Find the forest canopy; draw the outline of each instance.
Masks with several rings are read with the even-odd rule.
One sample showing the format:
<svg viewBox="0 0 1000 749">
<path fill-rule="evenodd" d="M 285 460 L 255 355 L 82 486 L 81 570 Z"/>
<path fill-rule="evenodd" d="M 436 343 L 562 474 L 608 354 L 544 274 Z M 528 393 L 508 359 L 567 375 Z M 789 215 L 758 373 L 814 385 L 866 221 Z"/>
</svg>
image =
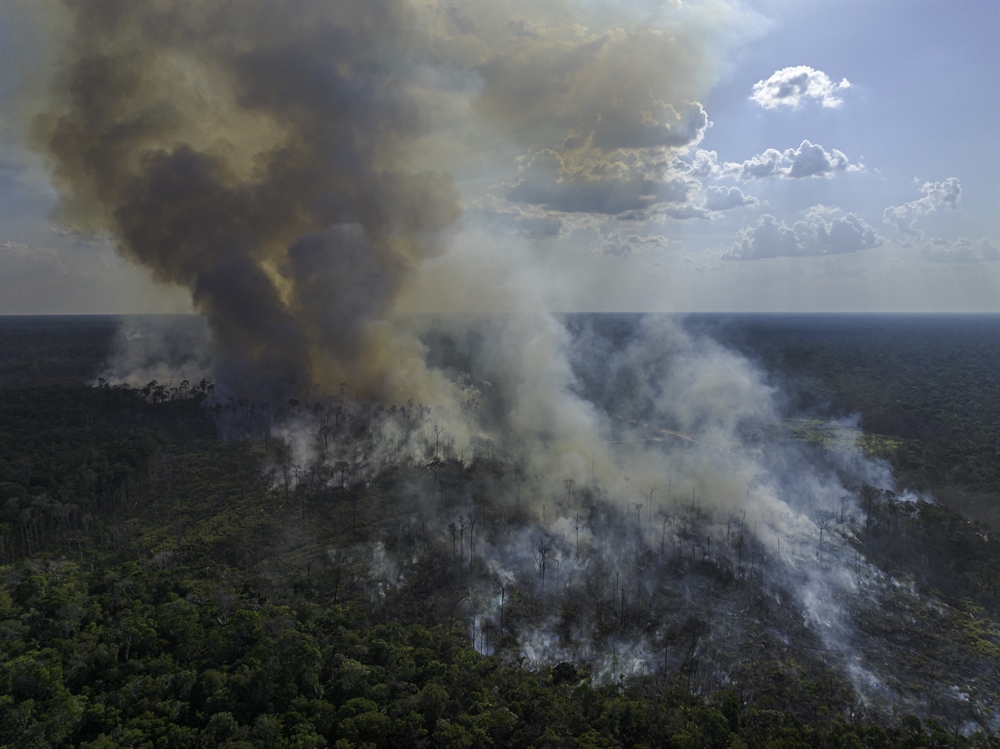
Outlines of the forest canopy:
<svg viewBox="0 0 1000 749">
<path fill-rule="evenodd" d="M 573 538 L 539 537 L 532 577 L 499 580 L 476 550 L 537 526 L 520 501 L 533 487 L 495 444 L 461 460 L 431 442 L 426 454 L 382 466 L 365 481 L 344 461 L 332 462 L 328 474 L 295 472 L 282 439 L 242 439 L 234 426 L 265 418 L 250 402 L 227 401 L 210 408 L 209 382 L 131 388 L 72 384 L 85 350 L 35 366 L 13 355 L 5 332 L 0 418 L 0 607 L 3 631 L 0 659 L 0 742 L 9 746 L 568 747 L 841 747 L 998 746 L 993 725 L 1000 681 L 1000 552 L 996 535 L 941 503 L 905 501 L 891 490 L 865 485 L 852 500 L 855 521 L 820 520 L 830 533 L 847 533 L 859 564 L 872 566 L 866 590 L 847 602 L 861 642 L 879 642 L 879 652 L 858 651 L 861 664 L 880 658 L 893 663 L 891 690 L 899 704 L 860 701 L 857 688 L 792 607 L 781 602 L 777 571 L 742 524 L 728 535 L 740 564 L 695 537 L 703 511 L 692 502 L 671 541 L 665 530 L 622 573 L 621 591 L 593 589 L 572 580 Z M 519 648 L 527 632 L 552 618 L 566 642 L 589 630 L 608 643 L 646 636 L 658 649 L 654 668 L 632 672 L 624 649 L 607 661 L 527 659 Z M 761 360 L 799 361 L 771 369 L 774 377 L 797 378 L 803 399 L 813 382 L 815 405 L 829 399 L 830 372 L 875 371 L 793 352 L 821 346 L 772 335 L 771 347 L 758 342 Z M 606 526 L 630 535 L 644 515 L 608 510 L 599 489 L 568 484 L 562 490 L 580 499 L 576 529 Z M 329 451 L 354 443 L 362 425 L 342 420 L 327 435 Z M 947 439 L 960 450 L 967 444 L 946 405 L 929 414 L 954 426 Z M 736 655 L 728 651 L 712 606 L 725 608 Z M 645 598 L 638 581 L 652 572 L 672 581 Z M 703 604 L 673 597 L 684 585 L 707 591 Z M 961 483 L 953 471 L 947 479 L 970 495 L 990 488 L 988 483 Z M 31 387 L 18 379 L 28 366 L 48 386 Z M 840 407 L 861 396 L 844 385 Z M 556 585 L 566 589 L 556 600 L 540 594 Z M 435 497 L 437 504 L 413 506 L 414 496 Z M 883 350 L 873 343 L 845 360 Z M 418 404 L 396 409 L 422 419 Z M 484 604 L 500 618 L 477 619 Z M 950 699 L 948 688 L 965 693 L 966 701 Z M 985 417 L 972 428 L 990 429 Z"/>
</svg>

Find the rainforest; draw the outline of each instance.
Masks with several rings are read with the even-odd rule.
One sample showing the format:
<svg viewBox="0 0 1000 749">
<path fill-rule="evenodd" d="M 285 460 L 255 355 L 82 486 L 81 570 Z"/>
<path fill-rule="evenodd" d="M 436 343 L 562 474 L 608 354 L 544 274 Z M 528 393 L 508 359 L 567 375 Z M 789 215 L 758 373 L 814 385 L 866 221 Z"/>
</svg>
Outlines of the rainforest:
<svg viewBox="0 0 1000 749">
<path fill-rule="evenodd" d="M 997 3 L 847 3 L 389 0 L 377 2 L 190 0 L 4 0 L 0 19 L 0 747 L 631 748 L 1000 748 L 1000 293 Z"/>
<path fill-rule="evenodd" d="M 537 473 L 523 447 L 497 436 L 458 442 L 431 406 L 366 402 L 344 387 L 272 405 L 220 395 L 208 379 L 111 384 L 122 341 L 175 340 L 178 372 L 184 370 L 202 326 L 193 318 L 3 318 L 2 399 L 2 679 L 3 743 L 12 746 L 511 746 L 592 747 L 995 746 L 1000 655 L 1000 551 L 996 534 L 997 320 L 993 318 L 694 316 L 670 323 L 673 336 L 716 337 L 760 361 L 760 377 L 793 393 L 774 413 L 727 442 L 709 443 L 683 422 L 644 423 L 635 374 L 593 378 L 595 353 L 615 360 L 654 322 L 640 316 L 574 316 L 564 322 L 586 354 L 578 362 L 580 389 L 605 400 L 622 456 L 620 466 L 587 465 L 583 478 Z M 787 520 L 754 502 L 755 484 L 728 503 L 708 494 L 718 486 L 684 473 L 702 450 L 718 461 L 749 450 L 789 493 L 802 482 L 778 471 L 836 475 L 842 491 L 815 509 L 789 496 Z M 458 333 L 433 325 L 425 333 L 432 359 L 456 372 L 465 348 Z M 627 453 L 679 466 L 654 486 Z M 480 382 L 474 408 L 490 412 L 490 388 Z M 797 512 L 811 528 L 799 534 Z"/>
</svg>

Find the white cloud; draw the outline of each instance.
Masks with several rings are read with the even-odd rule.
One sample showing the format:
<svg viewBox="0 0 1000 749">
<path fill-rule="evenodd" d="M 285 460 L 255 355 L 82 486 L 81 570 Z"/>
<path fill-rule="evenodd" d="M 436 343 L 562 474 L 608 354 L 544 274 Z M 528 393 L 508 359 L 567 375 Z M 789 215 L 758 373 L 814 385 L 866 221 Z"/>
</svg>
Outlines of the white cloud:
<svg viewBox="0 0 1000 749">
<path fill-rule="evenodd" d="M 963 193 L 958 178 L 952 177 L 940 182 L 926 182 L 920 187 L 923 197 L 899 206 L 890 206 L 885 209 L 883 215 L 884 222 L 894 224 L 901 233 L 912 235 L 920 235 L 912 229 L 914 221 L 923 216 L 941 210 L 956 209 Z"/>
<path fill-rule="evenodd" d="M 883 213 L 883 223 L 893 224 L 902 237 L 901 244 L 918 254 L 926 261 L 934 263 L 959 263 L 990 262 L 1000 259 L 1000 248 L 986 236 L 975 242 L 966 238 L 948 239 L 940 237 L 926 237 L 923 230 L 914 228 L 915 221 L 927 215 L 957 209 L 961 201 L 962 189 L 959 179 L 952 177 L 939 182 L 925 182 L 919 187 L 922 197 L 898 206 L 888 206 Z"/>
<path fill-rule="evenodd" d="M 551 149 L 542 149 L 522 163 L 517 181 L 507 185 L 504 202 L 535 214 L 542 210 L 549 222 L 564 214 L 585 214 L 615 218 L 621 221 L 647 221 L 665 217 L 680 220 L 713 218 L 715 214 L 743 206 L 756 205 L 761 201 L 736 187 L 710 186 L 702 194 L 702 182 L 698 177 L 718 170 L 715 152 L 697 151 L 691 164 L 670 154 L 658 154 L 652 159 L 635 152 L 623 152 L 614 158 L 572 152 L 560 153 Z M 493 208 L 509 214 L 511 209 Z M 793 169 L 790 162 L 785 171 Z"/>
<path fill-rule="evenodd" d="M 563 213 L 579 213 L 615 216 L 621 220 L 646 220 L 659 214 L 681 219 L 708 217 L 705 209 L 691 203 L 691 197 L 701 189 L 701 183 L 689 175 L 676 172 L 664 159 L 647 159 L 635 153 L 625 153 L 614 159 L 574 153 L 561 154 L 551 149 L 542 149 L 521 167 L 518 180 L 509 186 L 506 197 L 509 201 Z"/>
<path fill-rule="evenodd" d="M 985 261 L 990 262 L 1000 260 L 1000 249 L 986 237 L 981 238 L 978 242 L 974 243 L 969 239 L 961 238 L 951 241 L 936 237 L 920 244 L 920 252 L 925 260 L 938 263 L 965 263 Z"/>
<path fill-rule="evenodd" d="M 755 225 L 741 229 L 738 233 L 739 238 L 731 250 L 722 257 L 727 260 L 751 260 L 781 257 L 813 257 L 849 253 L 881 246 L 885 241 L 864 220 L 852 213 L 826 221 L 825 216 L 830 215 L 830 209 L 820 206 L 807 210 L 805 219 L 790 227 L 769 214 L 762 214 Z"/>
<path fill-rule="evenodd" d="M 669 206 L 665 206 L 662 210 L 663 214 L 671 218 L 679 220 L 698 219 L 707 219 L 711 218 L 710 212 L 703 207 L 690 202 L 682 204 Z"/>
<path fill-rule="evenodd" d="M 713 176 L 718 173 L 719 169 L 717 152 L 700 149 L 696 149 L 690 163 L 686 162 L 681 159 L 676 159 L 674 166 L 679 170 L 694 176 L 703 178 Z"/>
<path fill-rule="evenodd" d="M 483 200 L 478 201 L 467 210 L 465 216 L 466 220 L 478 220 L 494 231 L 512 232 L 536 239 L 548 239 L 557 237 L 565 233 L 569 226 L 566 216 L 558 214 L 536 206 L 516 204 L 488 193 Z"/>
<path fill-rule="evenodd" d="M 738 187 L 711 186 L 706 189 L 706 196 L 705 207 L 712 211 L 724 211 L 739 207 L 758 204 L 759 200 L 755 196 L 745 195 Z"/>
<path fill-rule="evenodd" d="M 620 221 L 641 222 L 656 219 L 711 218 L 711 212 L 701 204 L 701 181 L 688 164 L 678 165 L 677 158 L 695 149 L 711 124 L 698 97 L 706 91 L 710 80 L 695 77 L 697 56 L 678 43 L 681 37 L 643 26 L 630 30 L 620 20 L 601 32 L 560 23 L 516 24 L 509 29 L 517 39 L 498 42 L 501 52 L 475 66 L 484 84 L 474 106 L 477 114 L 527 152 L 516 175 L 498 195 L 521 207 L 547 211 L 550 219 L 564 213 L 593 218 L 614 217 Z"/>
<path fill-rule="evenodd" d="M 849 81 L 845 78 L 840 83 L 834 84 L 826 73 L 807 66 L 794 66 L 777 71 L 765 81 L 759 81 L 755 84 L 750 99 L 766 109 L 775 109 L 782 106 L 798 108 L 805 99 L 815 99 L 820 101 L 823 107 L 832 108 L 838 107 L 844 102 L 835 94 L 850 87 Z"/>
<path fill-rule="evenodd" d="M 838 171 L 855 172 L 865 170 L 862 164 L 852 164 L 844 153 L 836 149 L 828 152 L 821 146 L 804 139 L 798 148 L 781 151 L 769 149 L 741 163 L 728 162 L 717 171 L 720 175 L 734 177 L 742 181 L 771 177 L 792 178 L 819 177 L 829 177 Z"/>
<path fill-rule="evenodd" d="M 563 156 L 550 149 L 543 149 L 532 157 L 522 169 L 518 180 L 507 193 L 507 198 L 513 202 L 541 206 L 552 210 L 570 213 L 579 212 L 613 215 L 645 209 L 664 199 L 685 200 L 686 188 L 676 195 L 671 195 L 671 186 L 663 184 L 652 175 L 648 175 L 637 164 L 620 161 L 575 165 L 567 162 Z"/>
<path fill-rule="evenodd" d="M 516 21 L 508 27 L 514 34 L 512 38 L 493 38 L 501 27 L 480 23 L 482 42 L 489 51 L 478 49 L 468 61 L 475 66 L 484 84 L 475 108 L 498 127 L 505 129 L 526 146 L 594 150 L 609 153 L 622 149 L 687 148 L 699 142 L 710 125 L 705 110 L 697 100 L 708 82 L 703 75 L 704 57 L 679 39 L 644 25 L 630 29 L 624 13 L 609 29 L 589 28 L 572 24 Z M 488 4 L 480 4 L 476 10 L 487 16 L 493 12 Z M 538 15 L 548 16 L 543 6 Z"/>
<path fill-rule="evenodd" d="M 649 91 L 644 91 L 645 96 L 636 96 L 637 104 L 631 107 L 613 107 L 603 113 L 593 133 L 593 143 L 604 152 L 630 148 L 654 148 L 663 147 L 680 148 L 694 145 L 701 141 L 709 124 L 707 114 L 699 102 L 684 102 L 679 111 L 669 104 L 657 100 Z"/>
<path fill-rule="evenodd" d="M 964 238 L 951 241 L 940 238 L 934 238 L 922 244 L 921 253 L 925 259 L 932 262 L 951 263 L 958 263 L 971 262 L 979 259 L 974 255 L 972 242 Z"/>
<path fill-rule="evenodd" d="M 629 234 L 623 238 L 618 232 L 601 236 L 600 241 L 590 247 L 590 251 L 598 257 L 611 256 L 617 256 L 622 257 L 640 253 L 647 250 L 666 247 L 671 240 L 661 235 L 640 236 L 635 234 Z"/>
</svg>

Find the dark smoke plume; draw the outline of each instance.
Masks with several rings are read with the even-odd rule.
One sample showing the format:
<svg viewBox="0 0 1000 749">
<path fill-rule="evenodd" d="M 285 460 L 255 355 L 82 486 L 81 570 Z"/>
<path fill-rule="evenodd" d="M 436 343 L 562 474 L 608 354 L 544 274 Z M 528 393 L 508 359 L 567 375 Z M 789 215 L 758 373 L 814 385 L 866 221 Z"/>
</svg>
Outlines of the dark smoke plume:
<svg viewBox="0 0 1000 749">
<path fill-rule="evenodd" d="M 795 633 L 847 676 L 862 702 L 888 700 L 915 712 L 891 688 L 897 676 L 856 612 L 877 610 L 887 576 L 855 553 L 867 533 L 854 498 L 862 487 L 895 487 L 888 466 L 851 446 L 822 455 L 772 437 L 782 417 L 781 395 L 750 361 L 664 317 L 576 324 L 550 313 L 600 281 L 492 228 L 506 221 L 548 236 L 598 227 L 612 214 L 622 222 L 697 215 L 700 184 L 688 160 L 710 124 L 700 99 L 721 69 L 726 35 L 746 26 L 732 4 L 587 3 L 185 2 L 68 2 L 72 26 L 45 111 L 33 124 L 34 145 L 50 158 L 63 223 L 115 236 L 121 253 L 149 268 L 157 280 L 186 287 L 211 330 L 217 381 L 234 393 L 258 401 L 296 397 L 318 382 L 326 392 L 269 420 L 230 412 L 231 433 L 280 438 L 289 448 L 266 472 L 287 493 L 304 476 L 331 490 L 364 485 L 389 464 L 412 468 L 413 484 L 403 486 L 423 525 L 438 506 L 425 536 L 455 557 L 454 525 L 459 525 L 458 557 L 489 573 L 465 595 L 474 643 L 490 628 L 504 634 L 503 592 L 512 584 L 548 602 L 517 634 L 516 649 L 532 663 L 589 660 L 601 680 L 666 668 L 665 650 L 683 641 L 692 658 L 700 640 L 719 651 L 722 665 L 758 655 L 771 620 L 757 617 L 748 596 L 776 611 L 785 634 Z M 191 379 L 208 358 L 188 351 L 176 372 L 164 365 L 179 339 L 128 324 L 129 355 L 112 365 L 109 380 Z M 505 313 L 474 320 L 446 314 L 418 335 L 400 320 L 408 309 Z M 481 191 L 445 254 L 445 240 L 460 211 L 451 178 L 416 165 L 459 174 L 464 191 Z M 372 579 L 398 578 L 416 556 L 389 557 L 383 548 L 369 555 Z M 585 595 L 598 602 L 597 616 L 560 622 L 563 603 Z M 627 608 L 635 622 L 664 622 L 660 630 L 628 625 Z M 710 683 L 725 686 L 732 675 L 721 671 Z M 970 701 L 956 686 L 952 702 Z"/>
<path fill-rule="evenodd" d="M 404 83 L 412 74 L 401 54 L 386 48 L 408 28 L 408 6 L 389 3 L 153 3 L 70 2 L 75 28 L 64 54 L 51 108 L 34 122 L 35 144 L 48 155 L 61 193 L 60 218 L 114 235 L 121 252 L 151 269 L 156 280 L 188 287 L 197 310 L 207 318 L 217 349 L 219 379 L 238 393 L 257 398 L 281 397 L 313 384 L 348 379 L 377 393 L 385 387 L 373 342 L 377 321 L 390 315 L 394 294 L 419 262 L 440 252 L 440 234 L 460 213 L 449 177 L 407 169 L 410 142 L 427 128 L 421 102 Z"/>
</svg>

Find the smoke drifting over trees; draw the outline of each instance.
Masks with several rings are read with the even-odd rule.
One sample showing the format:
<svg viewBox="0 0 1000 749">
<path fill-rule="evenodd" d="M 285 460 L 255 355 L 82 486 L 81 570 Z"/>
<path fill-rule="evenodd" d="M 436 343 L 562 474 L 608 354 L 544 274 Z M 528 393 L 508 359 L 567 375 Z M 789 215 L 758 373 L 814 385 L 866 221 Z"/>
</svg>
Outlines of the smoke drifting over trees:
<svg viewBox="0 0 1000 749">
<path fill-rule="evenodd" d="M 499 3 L 468 6 L 397 3 L 253 3 L 120 3 L 95 1 L 42 6 L 37 12 L 67 22 L 48 101 L 30 128 L 35 146 L 47 156 L 62 198 L 58 218 L 78 230 L 109 233 L 123 254 L 148 267 L 157 280 L 189 288 L 196 309 L 208 319 L 218 352 L 218 380 L 240 395 L 279 399 L 318 382 L 330 388 L 347 379 L 371 394 L 398 399 L 456 396 L 421 363 L 422 352 L 394 317 L 401 295 L 427 260 L 441 256 L 462 209 L 450 173 L 468 174 L 484 161 L 530 154 L 519 177 L 502 189 L 504 204 L 531 214 L 558 203 L 565 219 L 585 226 L 587 213 L 655 216 L 690 210 L 685 204 L 696 185 L 676 157 L 700 142 L 709 121 L 698 99 L 719 66 L 710 49 L 734 25 L 735 11 L 725 9 L 679 10 L 668 24 L 600 5 L 583 8 L 555 3 L 536 10 Z M 488 296 L 506 310 L 537 309 L 536 300 L 518 288 L 522 279 L 538 276 L 535 262 L 513 250 L 511 267 L 479 251 L 473 268 L 460 247 L 435 274 L 424 273 L 416 295 L 442 312 L 456 305 L 456 286 L 481 303 Z M 468 230 L 482 213 L 479 207 L 462 224 Z"/>
<path fill-rule="evenodd" d="M 280 404 L 316 385 L 330 393 L 345 381 L 354 392 L 398 403 L 412 399 L 439 408 L 458 444 L 489 432 L 521 443 L 538 470 L 566 472 L 582 481 L 588 464 L 611 462 L 601 447 L 608 415 L 577 393 L 567 331 L 547 310 L 557 284 L 518 243 L 471 250 L 477 234 L 465 234 L 463 247 L 449 248 L 445 236 L 461 215 L 457 194 L 447 173 L 416 168 L 430 160 L 455 171 L 485 138 L 496 137 L 500 149 L 542 149 L 562 165 L 538 183 L 529 165 L 507 192 L 510 204 L 543 205 L 532 197 L 557 191 L 578 211 L 670 212 L 692 187 L 674 158 L 699 142 L 709 122 L 696 98 L 714 75 L 710 41 L 733 22 L 725 11 L 678 12 L 671 35 L 599 5 L 579 13 L 588 26 L 566 23 L 559 4 L 532 13 L 502 5 L 420 7 L 404 3 L 284 5 L 83 2 L 65 6 L 72 18 L 48 108 L 33 121 L 34 142 L 51 158 L 53 177 L 62 194 L 61 217 L 83 229 L 109 232 L 125 254 L 150 268 L 157 279 L 185 286 L 208 323 L 215 346 L 215 378 L 224 393 Z M 462 350 L 472 381 L 462 382 L 426 362 L 427 348 L 395 312 L 402 293 L 436 299 L 439 312 L 452 310 L 458 293 L 500 300 L 500 308 L 525 313 L 486 325 L 477 345 Z M 485 403 L 469 429 L 460 428 L 477 401 Z M 427 261 L 444 254 L 437 272 L 422 272 Z"/>
<path fill-rule="evenodd" d="M 862 574 L 854 549 L 870 531 L 872 517 L 842 512 L 837 524 L 829 516 L 865 486 L 895 489 L 887 465 L 850 450 L 815 460 L 806 450 L 760 440 L 765 426 L 778 420 L 782 397 L 747 359 L 655 316 L 617 332 L 570 324 L 547 311 L 558 288 L 518 246 L 452 247 L 448 232 L 465 220 L 452 176 L 473 132 L 532 152 L 506 196 L 509 204 L 576 215 L 666 216 L 689 210 L 693 182 L 674 157 L 700 141 L 709 119 L 695 98 L 713 75 L 710 16 L 683 20 L 673 38 L 639 24 L 602 26 L 598 7 L 590 29 L 557 23 L 551 6 L 530 18 L 493 4 L 428 8 L 394 3 L 80 3 L 67 5 L 73 21 L 49 107 L 32 126 L 36 145 L 50 157 L 63 221 L 114 236 L 122 253 L 151 269 L 157 279 L 188 288 L 211 333 L 217 389 L 241 399 L 219 418 L 220 431 L 265 442 L 271 491 L 300 492 L 303 519 L 308 498 L 335 489 L 355 506 L 392 464 L 428 469 L 403 485 L 418 511 L 452 513 L 423 536 L 484 571 L 469 608 L 477 638 L 486 622 L 503 638 L 517 588 L 547 603 L 515 640 L 521 652 L 599 660 L 606 676 L 655 671 L 668 656 L 689 675 L 701 641 L 732 648 L 724 616 L 713 628 L 701 620 L 725 607 L 793 596 L 802 621 L 864 697 L 891 694 L 862 658 L 844 601 L 857 599 Z M 405 323 L 397 309 L 404 294 L 438 295 L 440 312 L 479 292 L 518 314 Z M 401 564 L 382 550 L 368 553 L 372 590 L 394 585 Z M 497 475 L 490 481 L 463 483 L 466 466 L 477 459 Z M 599 606 L 587 615 L 570 611 L 586 589 Z M 694 591 L 717 583 L 723 600 L 705 605 Z M 665 575 L 699 565 L 696 575 L 664 582 Z M 672 622 L 660 630 L 642 630 L 643 619 Z M 280 458 L 269 451 L 274 436 L 288 446 Z M 698 614 L 673 616 L 686 605 Z"/>
</svg>

